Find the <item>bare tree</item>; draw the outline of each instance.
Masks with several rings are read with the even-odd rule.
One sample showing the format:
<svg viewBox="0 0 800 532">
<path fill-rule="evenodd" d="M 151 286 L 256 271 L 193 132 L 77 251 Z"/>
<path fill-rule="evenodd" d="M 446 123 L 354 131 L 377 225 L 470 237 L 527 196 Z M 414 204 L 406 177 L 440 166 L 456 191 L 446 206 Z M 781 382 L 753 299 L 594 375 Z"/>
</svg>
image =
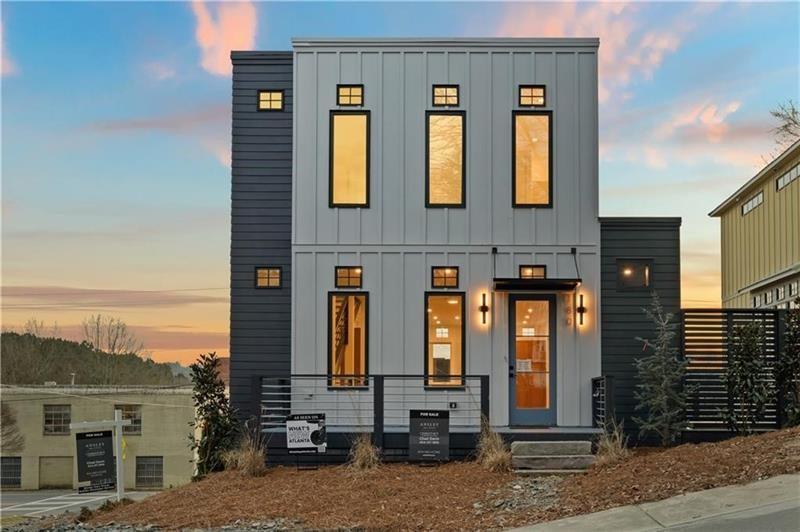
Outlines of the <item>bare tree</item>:
<svg viewBox="0 0 800 532">
<path fill-rule="evenodd" d="M 24 448 L 24 436 L 20 433 L 15 414 L 10 406 L 5 402 L 0 405 L 0 445 L 3 455 L 18 453 Z"/>
<path fill-rule="evenodd" d="M 769 113 L 778 121 L 778 125 L 772 130 L 775 136 L 775 141 L 780 147 L 781 152 L 800 139 L 800 111 L 794 101 L 790 99 L 786 102 L 779 105 Z"/>
<path fill-rule="evenodd" d="M 143 344 L 138 340 L 121 319 L 97 314 L 85 319 L 82 323 L 84 338 L 93 348 L 113 355 L 128 354 L 140 355 L 144 349 Z"/>
</svg>

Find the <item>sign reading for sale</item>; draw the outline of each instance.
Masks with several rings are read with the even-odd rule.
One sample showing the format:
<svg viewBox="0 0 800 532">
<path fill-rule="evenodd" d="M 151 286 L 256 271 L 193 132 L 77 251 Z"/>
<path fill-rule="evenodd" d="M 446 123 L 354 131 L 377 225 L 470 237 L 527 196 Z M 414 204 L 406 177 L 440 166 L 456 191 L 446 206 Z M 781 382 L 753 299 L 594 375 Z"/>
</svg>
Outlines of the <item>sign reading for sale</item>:
<svg viewBox="0 0 800 532">
<path fill-rule="evenodd" d="M 288 415 L 286 419 L 286 428 L 287 448 L 289 453 L 312 453 L 321 454 L 326 452 L 326 443 L 327 437 L 325 423 L 325 413 L 319 414 L 298 414 Z"/>
</svg>

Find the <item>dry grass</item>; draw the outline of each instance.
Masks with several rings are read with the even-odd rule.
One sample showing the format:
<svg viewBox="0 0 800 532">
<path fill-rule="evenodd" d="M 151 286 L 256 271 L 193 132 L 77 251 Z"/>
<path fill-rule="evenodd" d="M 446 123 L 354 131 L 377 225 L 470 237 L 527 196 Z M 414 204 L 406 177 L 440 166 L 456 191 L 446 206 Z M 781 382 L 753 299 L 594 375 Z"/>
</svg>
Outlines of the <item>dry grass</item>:
<svg viewBox="0 0 800 532">
<path fill-rule="evenodd" d="M 510 470 L 511 466 L 511 453 L 509 447 L 499 434 L 493 430 L 487 420 L 483 418 L 481 426 L 481 431 L 476 450 L 478 463 L 488 470 L 494 472 L 504 472 Z"/>
<path fill-rule="evenodd" d="M 348 463 L 348 468 L 352 470 L 364 471 L 374 469 L 378 467 L 380 463 L 380 457 L 378 448 L 373 444 L 370 433 L 360 433 L 353 441 L 350 451 L 350 455 Z"/>
<path fill-rule="evenodd" d="M 630 454 L 628 447 L 628 437 L 624 434 L 623 425 L 612 418 L 606 425 L 603 433 L 599 438 L 597 442 L 597 456 L 596 463 L 599 465 L 608 465 L 617 463 L 627 458 Z"/>
<path fill-rule="evenodd" d="M 224 453 L 223 458 L 225 469 L 238 471 L 245 476 L 252 477 L 256 477 L 261 476 L 266 473 L 266 446 L 262 434 L 256 429 L 252 429 L 246 424 L 244 432 L 237 448 Z"/>
</svg>

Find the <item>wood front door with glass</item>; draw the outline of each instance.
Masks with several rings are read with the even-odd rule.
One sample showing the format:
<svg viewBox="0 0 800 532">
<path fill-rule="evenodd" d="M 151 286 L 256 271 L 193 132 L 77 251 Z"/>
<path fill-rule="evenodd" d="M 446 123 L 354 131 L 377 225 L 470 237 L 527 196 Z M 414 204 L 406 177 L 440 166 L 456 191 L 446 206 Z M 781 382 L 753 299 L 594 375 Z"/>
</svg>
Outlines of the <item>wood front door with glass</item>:
<svg viewBox="0 0 800 532">
<path fill-rule="evenodd" d="M 510 354 L 509 358 L 510 422 L 512 426 L 552 426 L 556 423 L 555 386 L 555 298 L 551 296 L 516 295 L 510 297 Z"/>
</svg>

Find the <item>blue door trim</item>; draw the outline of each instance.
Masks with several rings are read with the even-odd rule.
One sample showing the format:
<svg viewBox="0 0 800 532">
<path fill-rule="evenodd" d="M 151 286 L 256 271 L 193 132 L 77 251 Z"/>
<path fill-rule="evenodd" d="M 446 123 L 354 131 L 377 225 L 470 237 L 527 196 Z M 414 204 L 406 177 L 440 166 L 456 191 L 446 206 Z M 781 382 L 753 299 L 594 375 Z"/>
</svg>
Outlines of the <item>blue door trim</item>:
<svg viewBox="0 0 800 532">
<path fill-rule="evenodd" d="M 556 422 L 556 301 L 555 295 L 512 294 L 509 298 L 509 417 L 511 426 L 554 426 Z M 515 384 L 516 364 L 516 301 L 549 301 L 549 366 L 550 370 L 549 379 L 549 409 L 516 409 L 515 404 L 516 389 Z"/>
</svg>

